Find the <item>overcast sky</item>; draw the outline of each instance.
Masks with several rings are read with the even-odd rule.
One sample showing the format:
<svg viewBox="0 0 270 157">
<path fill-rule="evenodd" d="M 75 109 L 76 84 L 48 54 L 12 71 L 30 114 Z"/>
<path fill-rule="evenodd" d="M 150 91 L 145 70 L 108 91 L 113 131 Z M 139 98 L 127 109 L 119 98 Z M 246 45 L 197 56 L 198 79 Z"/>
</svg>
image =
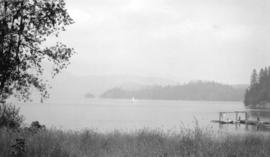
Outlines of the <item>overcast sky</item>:
<svg viewBox="0 0 270 157">
<path fill-rule="evenodd" d="M 67 71 L 76 75 L 93 75 L 116 74 L 123 74 L 169 78 L 183 82 L 190 80 L 214 80 L 219 82 L 232 84 L 239 83 L 248 83 L 251 72 L 253 68 L 258 68 L 270 65 L 270 0 L 75 0 L 66 0 L 68 10 L 76 23 L 68 27 L 66 32 L 62 33 L 59 40 L 63 41 L 75 49 L 78 53 L 72 58 L 72 62 Z"/>
</svg>

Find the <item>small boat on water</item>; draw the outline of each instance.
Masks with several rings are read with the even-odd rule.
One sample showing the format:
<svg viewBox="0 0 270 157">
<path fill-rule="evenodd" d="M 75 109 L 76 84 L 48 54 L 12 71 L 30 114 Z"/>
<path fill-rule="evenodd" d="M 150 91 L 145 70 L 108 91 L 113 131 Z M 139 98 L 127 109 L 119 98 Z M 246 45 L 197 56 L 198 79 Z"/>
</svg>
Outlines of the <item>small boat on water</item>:
<svg viewBox="0 0 270 157">
<path fill-rule="evenodd" d="M 134 103 L 136 102 L 134 101 L 136 101 L 134 97 L 132 97 L 131 102 Z"/>
</svg>

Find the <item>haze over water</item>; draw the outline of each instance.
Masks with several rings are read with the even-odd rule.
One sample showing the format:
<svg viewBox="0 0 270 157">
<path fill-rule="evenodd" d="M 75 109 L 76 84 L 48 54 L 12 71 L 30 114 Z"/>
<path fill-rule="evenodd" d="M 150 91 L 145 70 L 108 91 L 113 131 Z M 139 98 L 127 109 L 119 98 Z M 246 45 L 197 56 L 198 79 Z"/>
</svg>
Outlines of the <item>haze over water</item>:
<svg viewBox="0 0 270 157">
<path fill-rule="evenodd" d="M 218 120 L 219 112 L 234 111 L 240 111 L 247 110 L 241 102 L 216 102 L 194 101 L 177 101 L 155 100 L 137 100 L 133 102 L 129 100 L 105 99 L 89 99 L 80 102 L 39 104 L 24 104 L 21 108 L 21 112 L 26 118 L 26 122 L 30 123 L 32 121 L 37 120 L 49 127 L 62 128 L 68 130 L 79 130 L 88 128 L 92 129 L 96 129 L 103 132 L 116 130 L 129 131 L 134 131 L 138 129 L 148 128 L 152 129 L 173 130 L 177 131 L 182 128 L 188 128 L 190 129 L 196 127 L 196 120 L 201 128 L 210 128 L 215 130 L 219 130 L 219 124 L 209 122 L 212 120 Z M 228 115 L 226 117 L 234 120 L 235 116 L 233 115 Z M 264 115 L 261 120 L 269 120 L 270 118 Z M 235 126 L 227 127 L 228 130 L 234 130 Z M 222 128 L 226 130 L 226 125 Z M 245 119 L 243 115 L 241 119 Z"/>
</svg>

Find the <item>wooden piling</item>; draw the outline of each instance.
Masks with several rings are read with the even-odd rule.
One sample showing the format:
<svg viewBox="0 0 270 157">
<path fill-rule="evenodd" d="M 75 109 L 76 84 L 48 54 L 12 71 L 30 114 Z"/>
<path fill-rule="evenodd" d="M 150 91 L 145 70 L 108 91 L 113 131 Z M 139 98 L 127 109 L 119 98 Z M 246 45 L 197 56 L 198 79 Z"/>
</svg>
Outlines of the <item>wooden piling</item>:
<svg viewBox="0 0 270 157">
<path fill-rule="evenodd" d="M 246 111 L 245 113 L 245 121 L 246 125 L 248 121 L 248 115 Z"/>
<path fill-rule="evenodd" d="M 220 112 L 219 115 L 219 121 L 221 122 L 223 119 L 223 112 Z"/>
<path fill-rule="evenodd" d="M 235 112 L 235 122 L 239 121 L 238 120 L 238 112 Z"/>
</svg>

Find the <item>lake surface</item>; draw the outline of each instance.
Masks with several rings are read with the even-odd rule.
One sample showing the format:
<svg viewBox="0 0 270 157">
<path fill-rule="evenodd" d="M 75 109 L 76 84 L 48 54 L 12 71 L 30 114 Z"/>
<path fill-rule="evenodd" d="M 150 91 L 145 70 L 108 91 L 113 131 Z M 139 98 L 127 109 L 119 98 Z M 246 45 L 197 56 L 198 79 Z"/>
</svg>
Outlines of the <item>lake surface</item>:
<svg viewBox="0 0 270 157">
<path fill-rule="evenodd" d="M 209 122 L 212 120 L 218 120 L 219 116 L 219 112 L 240 111 L 249 111 L 252 118 L 256 118 L 257 114 L 253 111 L 259 111 L 261 114 L 262 120 L 270 120 L 270 109 L 251 109 L 244 106 L 242 102 L 218 102 L 196 101 L 178 101 L 156 100 L 137 100 L 133 101 L 129 100 L 105 99 L 84 99 L 79 102 L 57 103 L 29 103 L 20 105 L 21 112 L 25 117 L 26 123 L 30 123 L 37 120 L 42 124 L 44 124 L 48 127 L 53 127 L 70 130 L 93 129 L 100 131 L 112 131 L 116 129 L 124 131 L 132 131 L 144 128 L 170 130 L 176 130 L 182 128 L 194 128 L 197 120 L 200 127 L 207 128 L 220 129 L 221 125 Z M 223 124 L 222 128 L 232 130 L 240 128 L 233 125 L 233 126 L 228 127 Z M 228 119 L 235 119 L 235 115 L 226 115 Z"/>
</svg>

